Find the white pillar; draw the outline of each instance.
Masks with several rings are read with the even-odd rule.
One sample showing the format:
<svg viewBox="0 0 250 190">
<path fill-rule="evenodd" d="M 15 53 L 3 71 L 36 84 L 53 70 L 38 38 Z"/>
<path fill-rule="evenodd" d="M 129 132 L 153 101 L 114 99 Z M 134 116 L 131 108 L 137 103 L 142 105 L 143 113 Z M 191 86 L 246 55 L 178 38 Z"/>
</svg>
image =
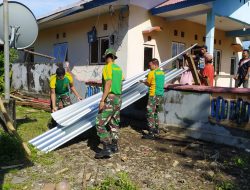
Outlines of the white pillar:
<svg viewBox="0 0 250 190">
<path fill-rule="evenodd" d="M 3 0 L 3 15 L 2 15 L 4 19 L 4 38 L 4 65 L 5 83 L 5 90 L 4 88 L 5 94 L 5 99 L 8 100 L 10 99 L 10 86 L 9 69 L 9 21 L 8 0 Z"/>
<path fill-rule="evenodd" d="M 214 43 L 215 27 L 215 15 L 213 11 L 213 9 L 211 9 L 207 14 L 206 32 L 206 45 L 208 48 L 208 54 L 209 52 L 212 56 L 214 52 Z"/>
</svg>

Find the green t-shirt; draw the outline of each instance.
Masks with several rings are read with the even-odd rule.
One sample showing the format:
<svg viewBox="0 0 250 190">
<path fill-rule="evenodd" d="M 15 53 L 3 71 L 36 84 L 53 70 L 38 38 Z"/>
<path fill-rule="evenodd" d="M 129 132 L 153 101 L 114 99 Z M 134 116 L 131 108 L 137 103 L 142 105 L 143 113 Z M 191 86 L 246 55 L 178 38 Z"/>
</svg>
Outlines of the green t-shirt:
<svg viewBox="0 0 250 190">
<path fill-rule="evenodd" d="M 114 63 L 109 63 L 104 66 L 102 75 L 103 89 L 104 91 L 104 87 L 107 80 L 112 80 L 112 82 L 110 92 L 111 93 L 118 95 L 121 95 L 122 91 L 122 85 L 123 75 L 122 70 L 119 66 Z"/>
<path fill-rule="evenodd" d="M 147 79 L 147 81 L 149 85 L 149 95 L 152 96 L 163 96 L 164 92 L 165 75 L 163 71 L 160 69 L 155 69 L 157 70 L 153 70 L 149 72 Z"/>
<path fill-rule="evenodd" d="M 165 76 L 164 72 L 160 69 L 156 69 L 158 70 L 155 70 L 155 74 L 156 88 L 155 94 L 158 96 L 159 94 L 159 96 L 163 96 L 164 94 L 164 88 L 165 80 Z"/>
<path fill-rule="evenodd" d="M 56 75 L 52 75 L 50 79 L 50 88 L 55 89 L 56 95 L 61 95 L 65 94 L 69 92 L 69 85 L 72 84 L 73 84 L 73 79 L 71 75 L 69 74 L 71 73 L 66 72 L 64 79 L 61 80 L 57 79 Z"/>
</svg>

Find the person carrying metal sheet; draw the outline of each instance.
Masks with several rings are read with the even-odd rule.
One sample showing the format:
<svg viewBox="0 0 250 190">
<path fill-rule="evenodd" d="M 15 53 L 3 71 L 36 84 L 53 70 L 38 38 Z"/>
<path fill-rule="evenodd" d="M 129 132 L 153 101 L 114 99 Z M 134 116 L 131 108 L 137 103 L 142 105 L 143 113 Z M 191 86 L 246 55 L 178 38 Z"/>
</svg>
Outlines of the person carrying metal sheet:
<svg viewBox="0 0 250 190">
<path fill-rule="evenodd" d="M 162 104 L 164 92 L 164 88 L 165 76 L 164 72 L 159 68 L 159 62 L 158 60 L 154 58 L 149 63 L 149 67 L 151 71 L 149 73 L 146 81 L 142 81 L 143 83 L 149 87 L 149 94 L 147 106 L 147 121 L 148 123 L 149 133 L 143 135 L 143 138 L 150 139 L 154 139 L 157 134 L 159 134 L 159 121 L 158 114 L 160 110 Z"/>
<path fill-rule="evenodd" d="M 120 111 L 122 100 L 121 101 L 123 75 L 122 70 L 114 61 L 117 57 L 115 51 L 112 49 L 106 49 L 104 56 L 106 64 L 103 69 L 102 75 L 103 93 L 99 106 L 99 113 L 96 119 L 96 124 L 97 134 L 100 138 L 100 142 L 103 144 L 103 148 L 100 152 L 96 153 L 95 158 L 98 159 L 104 158 L 108 158 L 114 153 L 118 153 L 118 133 L 120 121 Z"/>
<path fill-rule="evenodd" d="M 78 93 L 75 88 L 73 83 L 73 79 L 70 73 L 65 71 L 66 70 L 62 67 L 58 67 L 56 71 L 56 74 L 52 75 L 50 79 L 50 85 L 51 107 L 51 111 L 53 112 L 57 111 L 59 107 L 59 103 L 61 102 L 63 107 L 67 107 L 67 106 L 71 105 L 70 93 L 70 89 L 73 92 L 78 99 L 79 100 L 83 99 L 82 98 Z"/>
</svg>

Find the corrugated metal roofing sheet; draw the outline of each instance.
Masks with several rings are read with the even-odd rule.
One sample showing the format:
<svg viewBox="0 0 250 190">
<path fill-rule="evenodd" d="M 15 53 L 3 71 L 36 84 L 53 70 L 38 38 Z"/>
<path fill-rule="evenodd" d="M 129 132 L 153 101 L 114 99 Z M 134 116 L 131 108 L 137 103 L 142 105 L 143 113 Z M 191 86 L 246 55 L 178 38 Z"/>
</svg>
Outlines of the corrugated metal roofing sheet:
<svg viewBox="0 0 250 190">
<path fill-rule="evenodd" d="M 56 120 L 59 125 L 54 128 L 35 138 L 28 142 L 33 145 L 40 150 L 44 152 L 48 152 L 53 150 L 77 136 L 81 134 L 89 129 L 95 125 L 95 119 L 98 112 L 98 104 L 103 93 L 99 93 L 82 101 L 65 108 L 56 112 L 51 115 Z M 146 75 L 148 74 L 149 70 L 130 78 L 132 79 L 123 82 L 123 93 L 122 98 L 123 102 L 122 105 L 122 109 L 132 104 L 147 94 L 148 88 L 143 84 L 138 81 L 145 79 Z M 174 69 L 165 74 L 165 81 L 166 83 L 186 71 L 183 69 Z M 160 67 L 165 66 L 175 60 L 181 55 L 192 49 L 196 44 L 189 48 L 180 54 L 168 60 L 160 65 Z"/>
</svg>

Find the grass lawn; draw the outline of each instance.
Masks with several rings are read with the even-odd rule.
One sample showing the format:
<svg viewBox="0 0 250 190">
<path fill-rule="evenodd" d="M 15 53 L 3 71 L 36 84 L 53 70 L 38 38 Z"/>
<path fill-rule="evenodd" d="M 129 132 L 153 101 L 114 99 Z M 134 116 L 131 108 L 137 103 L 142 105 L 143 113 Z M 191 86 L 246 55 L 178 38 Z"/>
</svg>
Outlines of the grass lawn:
<svg viewBox="0 0 250 190">
<path fill-rule="evenodd" d="M 17 106 L 16 110 L 17 118 L 17 125 L 16 127 L 19 134 L 23 140 L 23 141 L 27 142 L 31 139 L 48 130 L 48 122 L 49 124 L 51 118 L 50 113 L 46 112 L 42 110 L 38 110 L 30 108 Z M 1 127 L 0 130 L 0 166 L 5 166 L 17 164 L 26 162 L 27 160 L 23 151 L 18 141 L 14 138 L 5 133 Z"/>
</svg>

